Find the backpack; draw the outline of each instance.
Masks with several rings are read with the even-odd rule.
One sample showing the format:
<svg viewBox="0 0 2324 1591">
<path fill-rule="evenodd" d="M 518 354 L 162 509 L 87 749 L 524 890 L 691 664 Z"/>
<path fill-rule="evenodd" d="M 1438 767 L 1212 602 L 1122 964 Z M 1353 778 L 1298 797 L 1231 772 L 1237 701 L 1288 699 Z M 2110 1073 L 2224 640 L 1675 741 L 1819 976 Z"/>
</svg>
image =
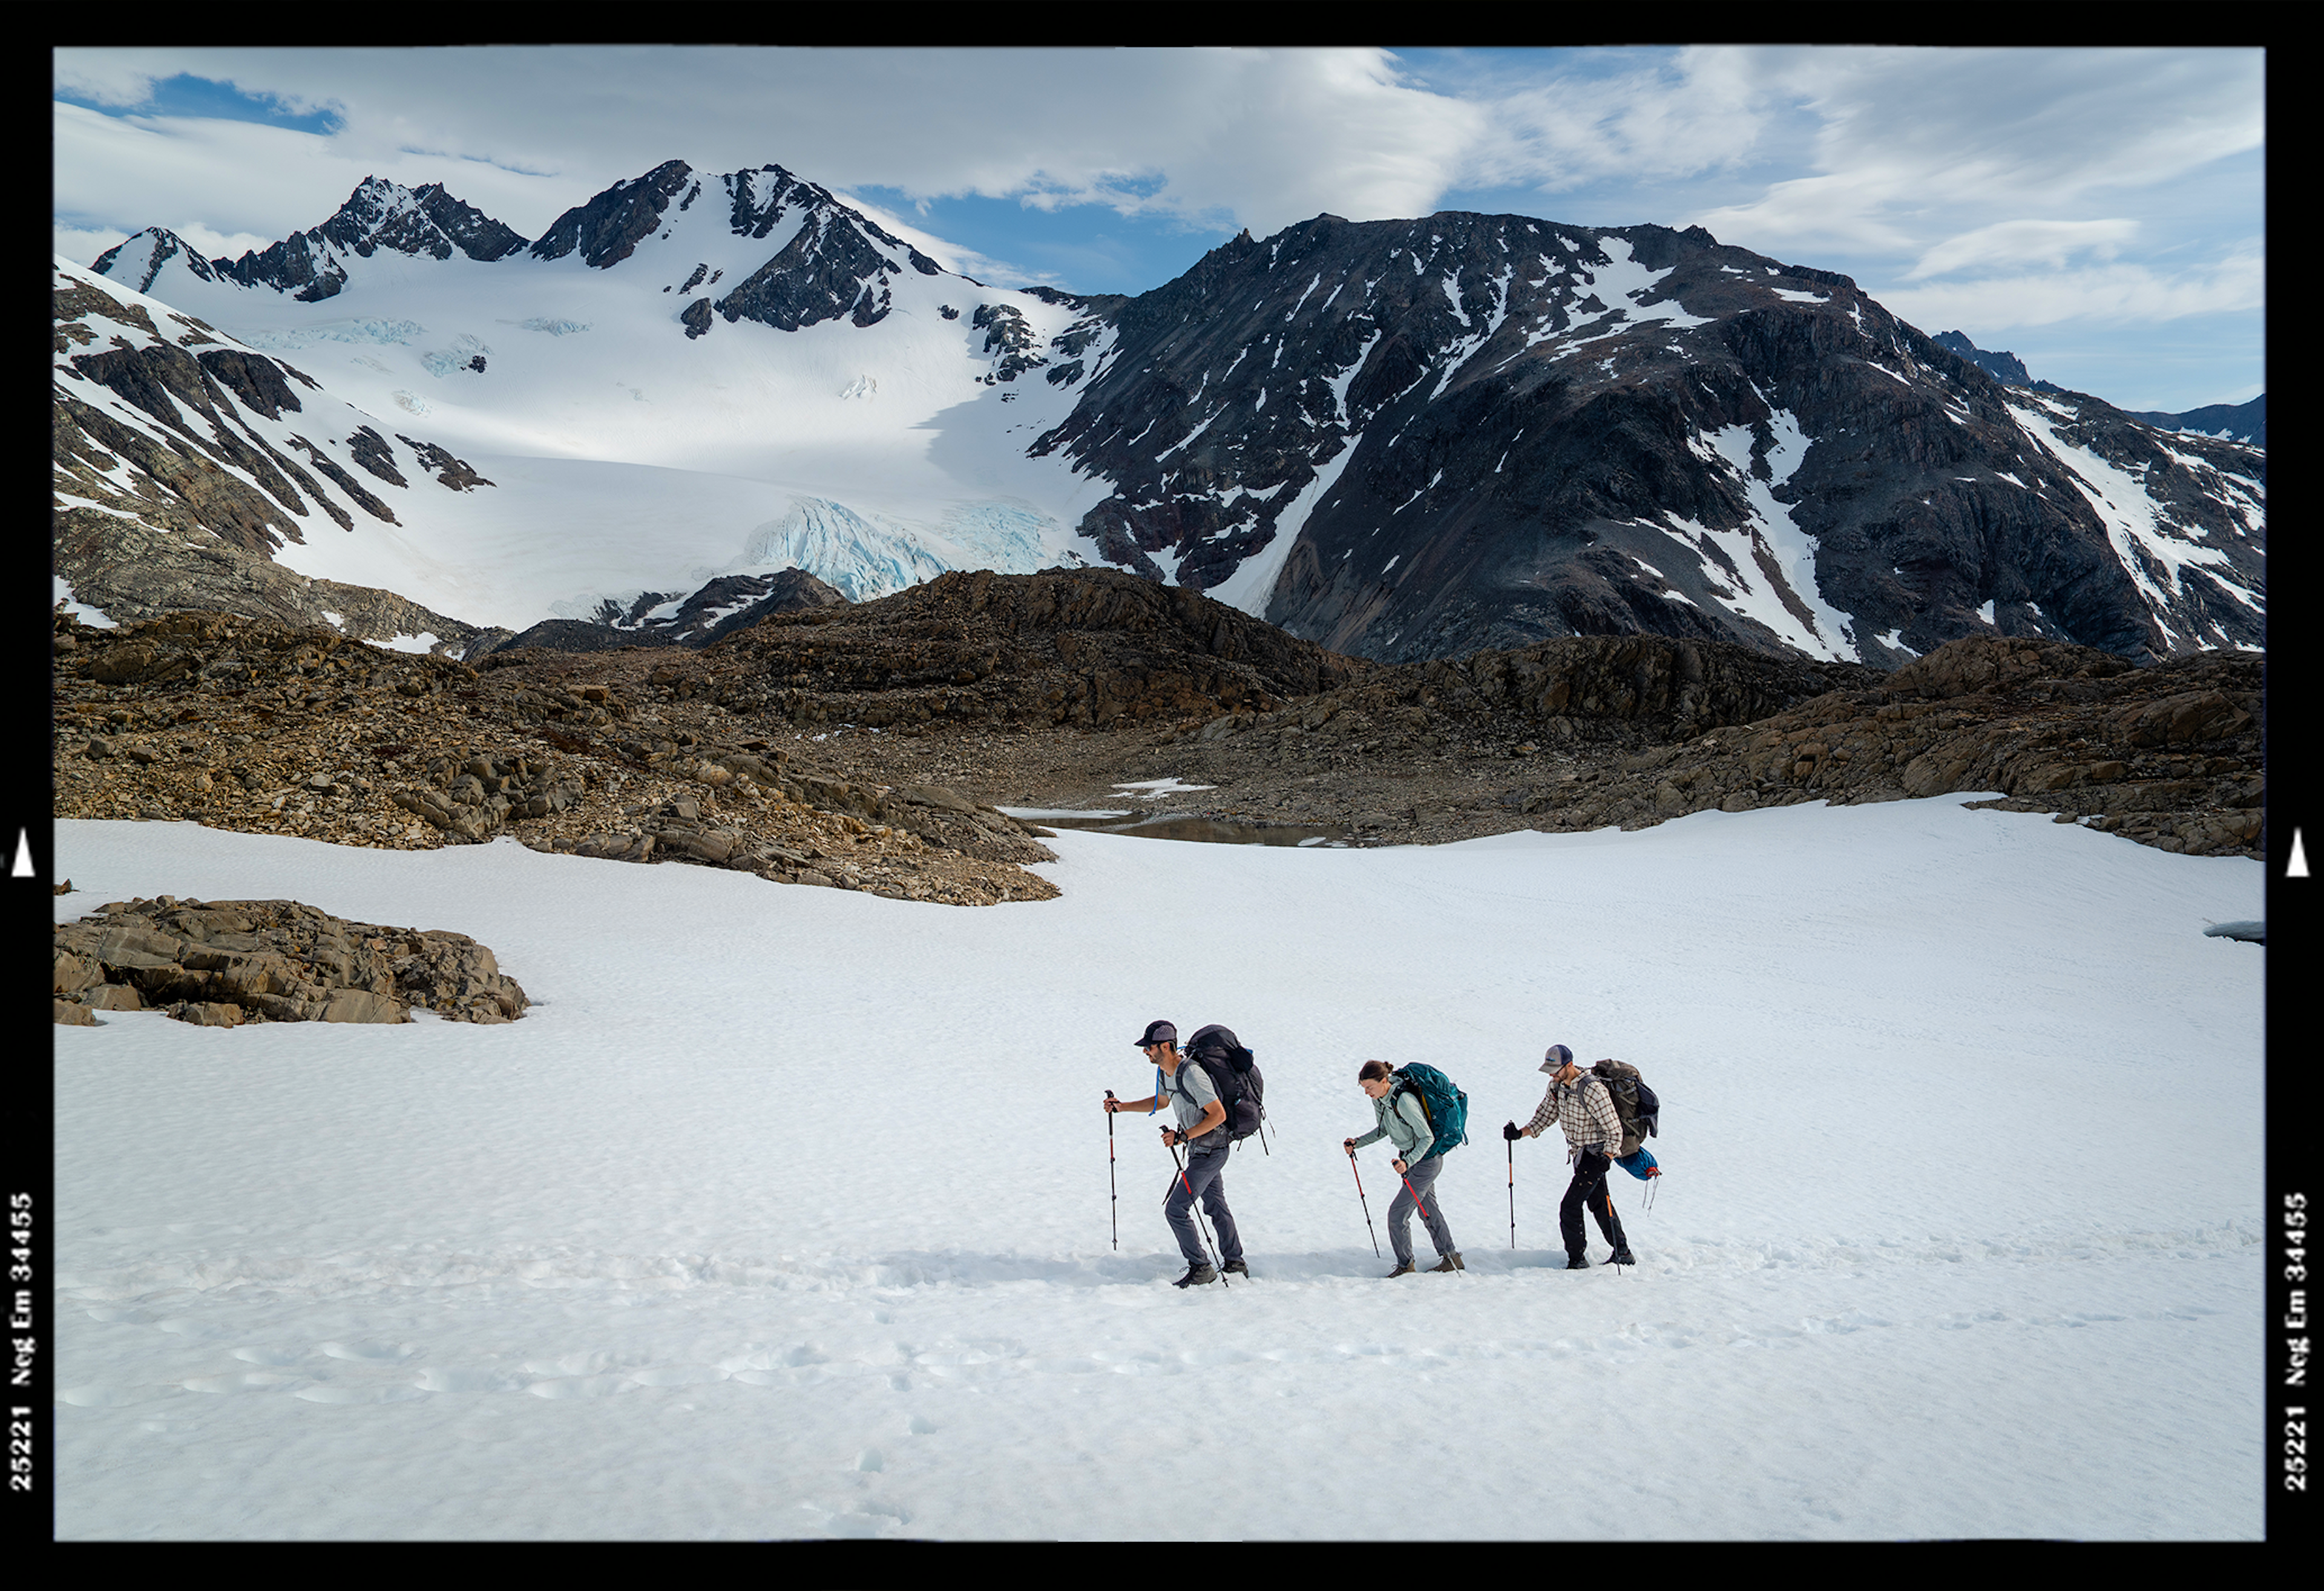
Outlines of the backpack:
<svg viewBox="0 0 2324 1591">
<path fill-rule="evenodd" d="M 1200 1065 L 1212 1082 L 1226 1114 L 1222 1127 L 1231 1145 L 1259 1131 L 1264 1117 L 1263 1096 L 1264 1081 L 1251 1052 L 1242 1046 L 1231 1031 L 1219 1025 L 1209 1025 L 1196 1031 L 1188 1041 L 1185 1055 Z"/>
<path fill-rule="evenodd" d="M 1434 1140 L 1431 1146 L 1431 1154 L 1441 1154 L 1466 1143 L 1465 1124 L 1468 1104 L 1467 1097 L 1443 1072 L 1424 1063 L 1414 1062 L 1391 1071 L 1406 1088 L 1418 1094 Z"/>
<path fill-rule="evenodd" d="M 1658 1136 L 1659 1099 L 1634 1066 L 1609 1059 L 1602 1059 L 1592 1064 L 1589 1074 L 1605 1085 L 1624 1132 L 1619 1154 L 1609 1157 L 1621 1160 L 1639 1150 L 1646 1136 Z"/>
</svg>

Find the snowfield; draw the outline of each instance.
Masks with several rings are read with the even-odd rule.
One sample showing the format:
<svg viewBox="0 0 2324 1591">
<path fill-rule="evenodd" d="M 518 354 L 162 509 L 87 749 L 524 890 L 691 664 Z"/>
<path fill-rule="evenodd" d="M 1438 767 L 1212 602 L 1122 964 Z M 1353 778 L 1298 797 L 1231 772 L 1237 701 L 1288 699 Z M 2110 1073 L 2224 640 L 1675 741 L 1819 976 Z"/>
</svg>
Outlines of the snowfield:
<svg viewBox="0 0 2324 1591">
<path fill-rule="evenodd" d="M 491 846 L 398 854 L 162 823 L 58 823 L 59 918 L 130 897 L 294 897 L 351 918 L 475 935 L 538 1003 L 516 1024 L 199 1029 L 142 1013 L 55 1032 L 57 1525 L 64 1540 L 932 1537 L 936 1539 L 2258 1539 L 2263 1532 L 2263 949 L 2202 934 L 2206 923 L 2262 915 L 2261 863 L 2172 855 L 1955 797 L 1693 816 L 1650 829 L 1372 851 L 1204 845 L 1060 832 L 1055 901 L 970 910 Z M 1159 1207 L 1172 1162 L 1146 1117 L 1116 1121 L 1111 1205 L 1103 1090 L 1141 1098 L 1153 1080 L 1131 1041 L 1155 1017 L 1231 1025 L 1260 1060 L 1273 1125 L 1226 1175 L 1254 1276 L 1186 1292 Z M 1539 1101 L 1545 1044 L 1635 1062 L 1663 1098 L 1659 1191 L 1617 1173 L 1614 1193 L 1639 1265 L 1565 1273 L 1554 1220 L 1567 1171 L 1556 1136 L 1503 1146 L 1498 1130 Z M 1472 1131 L 1438 1185 L 1467 1273 L 1385 1280 L 1340 1142 L 1372 1125 L 1354 1073 L 1371 1056 L 1440 1065 L 1470 1093 Z M 1376 1228 L 1394 1179 L 1383 1145 L 1358 1162 Z"/>
</svg>

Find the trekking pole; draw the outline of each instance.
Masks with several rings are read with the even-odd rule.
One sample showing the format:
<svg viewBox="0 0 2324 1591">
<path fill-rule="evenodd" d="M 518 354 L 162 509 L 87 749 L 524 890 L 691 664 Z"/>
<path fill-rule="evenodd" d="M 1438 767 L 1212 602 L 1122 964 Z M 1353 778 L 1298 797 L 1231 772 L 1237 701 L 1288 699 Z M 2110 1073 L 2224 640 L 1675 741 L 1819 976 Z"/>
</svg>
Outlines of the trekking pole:
<svg viewBox="0 0 2324 1591">
<path fill-rule="evenodd" d="M 1185 1164 L 1179 1154 L 1176 1145 L 1173 1145 L 1171 1150 L 1182 1186 L 1188 1192 L 1191 1210 L 1195 1214 L 1199 1229 L 1210 1252 L 1213 1267 L 1222 1288 L 1226 1288 L 1225 1271 L 1200 1207 L 1185 1173 Z"/>
<path fill-rule="evenodd" d="M 1118 1252 L 1118 1185 L 1116 1182 L 1114 1142 L 1114 1111 L 1110 1109 L 1106 1112 L 1108 1126 L 1109 1147 L 1109 1177 L 1112 1228 L 1112 1247 Z M 1108 1101 L 1114 1101 L 1116 1097 L 1110 1090 L 1104 1092 Z"/>
<path fill-rule="evenodd" d="M 1412 1198 L 1424 1221 L 1428 1219 L 1429 1216 L 1425 1205 L 1416 1191 L 1413 1189 L 1406 1173 L 1399 1173 L 1400 1178 L 1403 1182 L 1407 1192 Z"/>
<path fill-rule="evenodd" d="M 1368 1203 L 1361 1190 L 1360 1172 L 1356 1170 L 1356 1158 L 1353 1149 L 1347 1151 L 1360 1198 L 1360 1202 L 1363 1207 L 1368 1230 L 1371 1234 L 1376 1257 L 1379 1257 L 1376 1231 L 1373 1228 L 1369 1214 Z"/>
<path fill-rule="evenodd" d="M 1513 1140 L 1505 1140 L 1505 1148 L 1508 1152 L 1508 1196 L 1509 1200 L 1511 1246 L 1514 1252 L 1517 1246 L 1514 1212 L 1514 1177 Z"/>
</svg>

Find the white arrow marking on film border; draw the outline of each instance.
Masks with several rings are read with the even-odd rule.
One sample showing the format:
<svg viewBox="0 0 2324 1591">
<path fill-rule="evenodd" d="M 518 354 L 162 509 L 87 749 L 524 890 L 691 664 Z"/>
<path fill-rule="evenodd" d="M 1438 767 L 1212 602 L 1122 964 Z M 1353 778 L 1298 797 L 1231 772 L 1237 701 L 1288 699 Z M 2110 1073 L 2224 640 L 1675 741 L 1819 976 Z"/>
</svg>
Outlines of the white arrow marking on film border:
<svg viewBox="0 0 2324 1591">
<path fill-rule="evenodd" d="M 12 869 L 12 876 L 21 878 L 34 877 L 36 871 L 29 847 L 28 831 L 20 828 L 19 844 Z M 2295 832 L 2295 845 L 2298 841 Z"/>
<path fill-rule="evenodd" d="M 2310 876 L 2300 832 L 2296 827 L 2293 833 L 2286 878 L 2305 878 Z"/>
</svg>

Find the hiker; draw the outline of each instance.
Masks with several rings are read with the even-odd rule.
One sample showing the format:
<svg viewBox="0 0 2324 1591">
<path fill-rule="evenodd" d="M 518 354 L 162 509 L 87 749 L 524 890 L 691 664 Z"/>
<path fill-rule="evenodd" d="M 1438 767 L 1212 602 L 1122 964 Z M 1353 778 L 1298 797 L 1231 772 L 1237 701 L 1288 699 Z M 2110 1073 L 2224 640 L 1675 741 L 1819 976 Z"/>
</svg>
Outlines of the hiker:
<svg viewBox="0 0 2324 1591">
<path fill-rule="evenodd" d="M 1357 1149 L 1388 1136 L 1398 1146 L 1399 1154 L 1392 1163 L 1404 1183 L 1388 1210 L 1397 1265 L 1388 1274 L 1392 1279 L 1416 1271 L 1409 1224 L 1416 1204 L 1439 1260 L 1433 1272 L 1451 1272 L 1465 1269 L 1433 1190 L 1443 1159 L 1416 1089 L 1402 1085 L 1386 1062 L 1370 1059 L 1360 1068 L 1359 1084 L 1372 1100 L 1378 1124 L 1370 1133 L 1343 1140 L 1343 1147 L 1351 1158 Z"/>
<path fill-rule="evenodd" d="M 1156 1110 L 1167 1100 L 1175 1109 L 1176 1127 L 1159 1129 L 1166 1147 L 1186 1146 L 1185 1164 L 1175 1173 L 1163 1209 L 1189 1268 L 1173 1285 L 1183 1288 L 1218 1281 L 1220 1269 L 1240 1275 L 1249 1274 L 1239 1234 L 1227 1203 L 1222 1177 L 1230 1146 L 1225 1108 L 1203 1066 L 1186 1063 L 1178 1050 L 1175 1025 L 1158 1020 L 1150 1023 L 1136 1044 L 1157 1067 L 1157 1092 L 1139 1101 L 1120 1101 L 1108 1095 L 1103 1105 L 1108 1113 Z M 1215 1268 L 1204 1249 L 1192 1209 L 1197 1198 L 1216 1233 L 1222 1261 Z"/>
<path fill-rule="evenodd" d="M 1560 1205 L 1560 1226 L 1570 1269 L 1588 1268 L 1585 1229 L 1582 1211 L 1587 1207 L 1612 1249 L 1610 1263 L 1625 1266 L 1636 1263 L 1610 1200 L 1605 1179 L 1613 1159 L 1622 1150 L 1623 1127 L 1605 1082 L 1577 1067 L 1566 1044 L 1550 1045 L 1539 1070 L 1553 1078 L 1548 1090 L 1528 1125 L 1520 1130 L 1512 1121 L 1504 1127 L 1505 1139 L 1537 1137 L 1554 1120 L 1565 1135 L 1575 1173 Z"/>
</svg>

